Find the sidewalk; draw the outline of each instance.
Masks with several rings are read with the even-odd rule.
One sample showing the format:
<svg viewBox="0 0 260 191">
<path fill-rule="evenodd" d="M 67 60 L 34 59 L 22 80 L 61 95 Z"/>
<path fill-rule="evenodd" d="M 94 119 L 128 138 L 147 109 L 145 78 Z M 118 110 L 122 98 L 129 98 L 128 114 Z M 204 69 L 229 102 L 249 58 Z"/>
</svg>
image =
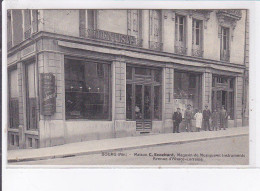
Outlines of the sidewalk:
<svg viewBox="0 0 260 191">
<path fill-rule="evenodd" d="M 167 144 L 176 144 L 214 139 L 229 137 L 237 136 L 248 135 L 249 131 L 249 127 L 238 127 L 236 128 L 228 128 L 227 130 L 215 131 L 188 132 L 178 133 L 159 134 L 153 135 L 147 135 L 132 137 L 128 137 L 109 139 L 97 140 L 82 142 L 72 143 L 58 146 L 36 149 L 32 149 L 10 150 L 7 154 L 8 162 L 28 161 L 49 159 L 54 158 L 60 158 L 74 156 L 91 154 L 98 153 L 102 151 L 106 151 L 126 149 L 141 148 L 152 146 Z"/>
</svg>

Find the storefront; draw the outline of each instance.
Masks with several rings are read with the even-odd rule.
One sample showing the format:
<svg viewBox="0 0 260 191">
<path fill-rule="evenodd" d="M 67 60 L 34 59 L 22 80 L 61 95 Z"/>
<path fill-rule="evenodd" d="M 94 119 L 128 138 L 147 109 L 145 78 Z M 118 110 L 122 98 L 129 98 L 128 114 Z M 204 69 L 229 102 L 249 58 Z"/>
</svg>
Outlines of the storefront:
<svg viewBox="0 0 260 191">
<path fill-rule="evenodd" d="M 233 77 L 223 76 L 217 75 L 213 75 L 212 82 L 212 110 L 215 111 L 220 111 L 223 105 L 226 110 L 227 110 L 228 116 L 229 121 L 234 120 L 234 100 L 235 78 Z"/>
<path fill-rule="evenodd" d="M 222 76 L 216 75 L 225 69 L 214 70 L 210 68 L 205 68 L 204 65 L 187 60 L 180 64 L 177 59 L 148 53 L 137 53 L 126 51 L 123 55 L 121 50 L 114 50 L 110 48 L 100 48 L 93 46 L 62 41 L 55 42 L 48 39 L 38 44 L 46 44 L 53 49 L 36 53 L 32 45 L 28 46 L 25 53 L 21 52 L 21 60 L 17 60 L 17 54 L 12 57 L 13 61 L 9 63 L 8 73 L 9 93 L 8 99 L 9 111 L 8 143 L 10 149 L 17 148 L 31 148 L 46 147 L 75 142 L 111 138 L 134 136 L 144 133 L 171 133 L 173 127 L 172 116 L 174 111 L 179 107 L 183 114 L 190 103 L 194 112 L 201 110 L 208 104 L 212 111 L 224 105 L 228 112 L 230 121 L 233 121 L 233 126 L 240 126 L 242 103 L 242 76 L 238 68 L 234 73 L 231 66 L 228 72 L 224 72 Z"/>
<path fill-rule="evenodd" d="M 175 70 L 174 75 L 174 100 L 175 98 L 174 106 L 176 111 L 178 107 L 179 108 L 180 108 L 183 115 L 187 107 L 187 105 L 191 105 L 192 110 L 195 112 L 202 109 L 202 74 L 193 72 L 181 71 Z"/>
<path fill-rule="evenodd" d="M 162 120 L 162 72 L 160 68 L 144 67 L 137 66 L 133 65 L 127 65 L 126 70 L 126 119 L 129 120 L 136 121 L 136 130 L 142 132 L 150 132 L 152 129 L 152 120 Z"/>
</svg>

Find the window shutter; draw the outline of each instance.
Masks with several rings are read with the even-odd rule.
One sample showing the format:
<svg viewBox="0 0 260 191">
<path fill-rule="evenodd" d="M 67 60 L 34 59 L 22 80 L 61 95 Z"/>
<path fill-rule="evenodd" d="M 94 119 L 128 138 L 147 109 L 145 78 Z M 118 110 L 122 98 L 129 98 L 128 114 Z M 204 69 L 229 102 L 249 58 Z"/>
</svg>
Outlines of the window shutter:
<svg viewBox="0 0 260 191">
<path fill-rule="evenodd" d="M 86 25 L 86 11 L 84 10 L 79 10 L 79 33 L 80 37 L 85 37 L 86 33 L 85 35 Z"/>
<path fill-rule="evenodd" d="M 32 33 L 38 32 L 38 10 L 32 10 Z"/>
<path fill-rule="evenodd" d="M 127 27 L 128 35 L 131 35 L 131 10 L 127 10 Z"/>
</svg>

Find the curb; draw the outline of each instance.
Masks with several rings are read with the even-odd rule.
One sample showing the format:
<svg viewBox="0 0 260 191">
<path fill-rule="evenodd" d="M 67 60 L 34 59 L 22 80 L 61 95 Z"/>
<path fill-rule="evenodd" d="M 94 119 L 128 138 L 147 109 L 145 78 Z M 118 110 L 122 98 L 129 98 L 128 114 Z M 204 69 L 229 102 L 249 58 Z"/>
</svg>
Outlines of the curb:
<svg viewBox="0 0 260 191">
<path fill-rule="evenodd" d="M 178 141 L 174 141 L 162 143 L 157 143 L 146 145 L 124 147 L 124 148 L 107 149 L 103 150 L 91 151 L 81 152 L 68 154 L 56 155 L 50 156 L 46 156 L 40 157 L 42 156 L 31 158 L 15 159 L 11 159 L 7 160 L 8 162 L 9 163 L 34 161 L 51 159 L 60 158 L 65 158 L 79 156 L 86 155 L 97 154 L 101 152 L 119 151 L 135 149 L 140 148 L 144 148 L 156 146 L 168 145 L 173 144 L 171 145 L 183 144 L 187 143 L 203 141 L 220 139 L 224 138 L 237 137 L 249 135 L 248 133 L 243 133 L 245 134 L 232 135 L 217 137 L 208 138 L 204 138 L 192 140 Z"/>
</svg>

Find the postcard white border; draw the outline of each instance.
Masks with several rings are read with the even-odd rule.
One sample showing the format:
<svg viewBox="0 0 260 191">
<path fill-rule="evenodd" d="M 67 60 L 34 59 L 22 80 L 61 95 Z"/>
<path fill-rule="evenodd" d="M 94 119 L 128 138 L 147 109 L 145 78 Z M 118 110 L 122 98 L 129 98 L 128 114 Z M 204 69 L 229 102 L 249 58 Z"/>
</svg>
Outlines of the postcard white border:
<svg viewBox="0 0 260 191">
<path fill-rule="evenodd" d="M 256 75 L 260 70 L 259 66 L 260 60 L 260 39 L 258 34 L 260 34 L 260 3 L 256 2 L 248 2 L 198 1 L 192 2 L 184 1 L 180 2 L 172 1 L 99 1 L 92 2 L 88 1 L 40 1 L 18 0 L 10 2 L 4 2 L 2 13 L 3 20 L 2 27 L 3 31 L 2 44 L 6 45 L 6 29 L 4 24 L 6 20 L 6 10 L 12 8 L 23 9 L 27 8 L 54 9 L 67 9 L 90 8 L 108 9 L 115 8 L 145 8 L 149 9 L 153 8 L 162 9 L 193 9 L 242 8 L 250 9 L 250 107 L 250 164 L 247 169 L 241 168 L 238 166 L 228 166 L 212 169 L 213 166 L 201 166 L 185 168 L 187 166 L 172 166 L 168 168 L 159 169 L 158 166 L 151 166 L 153 169 L 148 168 L 134 169 L 124 166 L 114 169 L 114 166 L 109 166 L 109 168 L 95 169 L 84 166 L 68 166 L 64 167 L 58 166 L 35 166 L 28 168 L 6 168 L 6 154 L 7 142 L 6 131 L 7 117 L 6 112 L 7 106 L 5 101 L 7 97 L 6 93 L 7 89 L 6 83 L 7 79 L 7 73 L 2 71 L 3 86 L 2 87 L 2 148 L 3 185 L 3 189 L 14 190 L 53 190 L 54 187 L 59 190 L 97 190 L 101 189 L 122 190 L 188 190 L 204 190 L 203 188 L 214 190 L 253 190 L 255 189 L 251 186 L 255 184 L 251 178 L 256 178 L 260 172 L 252 168 L 260 168 L 260 146 L 259 141 L 260 129 L 256 128 L 259 124 L 259 108 L 256 95 L 260 95 L 258 82 L 260 82 L 260 75 Z M 2 70 L 6 71 L 6 65 L 7 61 L 6 57 L 7 53 L 6 46 L 2 47 Z M 246 183 L 244 188 L 238 183 Z M 74 187 L 68 186 L 68 183 L 73 183 Z M 205 185 L 201 183 L 208 181 Z M 238 167 L 241 171 L 236 171 Z"/>
</svg>

